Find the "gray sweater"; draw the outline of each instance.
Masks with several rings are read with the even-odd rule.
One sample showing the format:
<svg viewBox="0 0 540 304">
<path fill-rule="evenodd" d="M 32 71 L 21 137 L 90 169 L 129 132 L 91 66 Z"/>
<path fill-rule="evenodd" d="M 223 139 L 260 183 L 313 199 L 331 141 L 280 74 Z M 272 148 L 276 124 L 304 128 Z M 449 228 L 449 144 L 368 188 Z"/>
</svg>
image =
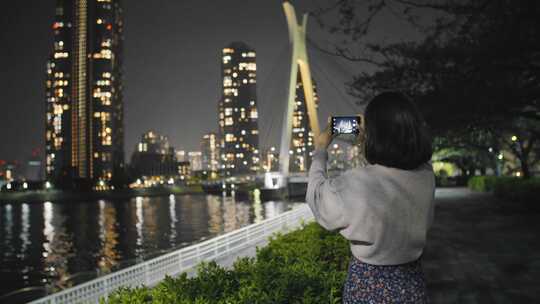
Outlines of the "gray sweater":
<svg viewBox="0 0 540 304">
<path fill-rule="evenodd" d="M 327 230 L 339 230 L 340 234 L 350 241 L 351 250 L 354 256 L 365 263 L 377 265 L 395 265 L 414 261 L 420 257 L 425 245 L 427 232 L 433 220 L 435 183 L 431 163 L 427 163 L 414 170 L 404 170 L 377 165 L 371 165 L 351 169 L 334 178 L 328 178 L 326 172 L 327 150 L 315 150 L 310 170 L 306 200 L 314 215 L 317 222 Z"/>
</svg>

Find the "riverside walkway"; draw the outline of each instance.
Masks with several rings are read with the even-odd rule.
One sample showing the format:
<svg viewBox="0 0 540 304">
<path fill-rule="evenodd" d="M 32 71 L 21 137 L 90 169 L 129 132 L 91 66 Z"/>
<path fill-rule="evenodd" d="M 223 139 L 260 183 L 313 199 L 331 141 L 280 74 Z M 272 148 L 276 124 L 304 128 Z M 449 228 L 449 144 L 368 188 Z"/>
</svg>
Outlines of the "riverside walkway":
<svg viewBox="0 0 540 304">
<path fill-rule="evenodd" d="M 540 303 L 540 245 L 540 206 L 537 202 L 519 203 L 497 200 L 491 194 L 474 192 L 466 188 L 439 188 L 436 192 L 436 212 L 433 226 L 429 233 L 427 246 L 424 256 L 423 264 L 428 283 L 428 291 L 431 303 Z M 233 255 L 222 257 L 215 262 L 223 266 L 231 266 L 237 256 L 249 256 L 254 257 L 256 253 L 255 245 Z M 268 243 L 268 239 L 263 239 L 256 245 L 262 247 Z"/>
<path fill-rule="evenodd" d="M 491 194 L 476 193 L 464 188 L 437 189 L 434 225 L 429 233 L 427 246 L 425 250 L 423 264 L 427 279 L 429 296 L 432 303 L 540 303 L 540 232 L 540 201 L 519 203 L 495 199 Z"/>
</svg>

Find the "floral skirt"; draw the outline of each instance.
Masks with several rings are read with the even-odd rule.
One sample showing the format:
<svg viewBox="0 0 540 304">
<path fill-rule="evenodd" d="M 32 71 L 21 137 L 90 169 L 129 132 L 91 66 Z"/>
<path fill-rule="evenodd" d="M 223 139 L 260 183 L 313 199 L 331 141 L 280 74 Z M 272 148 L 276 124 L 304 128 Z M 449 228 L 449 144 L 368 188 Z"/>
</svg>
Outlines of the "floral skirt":
<svg viewBox="0 0 540 304">
<path fill-rule="evenodd" d="M 425 279 L 422 269 L 420 259 L 409 263 L 398 265 L 386 265 L 382 266 L 367 264 L 362 262 L 353 256 L 350 262 L 347 279 L 344 285 L 343 294 L 343 304 L 362 303 L 428 303 Z"/>
</svg>

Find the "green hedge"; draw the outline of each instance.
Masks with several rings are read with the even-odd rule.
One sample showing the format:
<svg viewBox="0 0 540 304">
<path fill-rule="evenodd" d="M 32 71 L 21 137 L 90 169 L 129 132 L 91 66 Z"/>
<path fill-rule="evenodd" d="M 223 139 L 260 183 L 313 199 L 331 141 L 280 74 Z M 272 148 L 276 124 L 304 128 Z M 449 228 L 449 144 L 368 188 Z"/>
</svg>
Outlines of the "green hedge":
<svg viewBox="0 0 540 304">
<path fill-rule="evenodd" d="M 256 258 L 241 258 L 236 261 L 231 270 L 224 269 L 214 262 L 202 263 L 198 268 L 198 276 L 189 279 L 185 273 L 176 278 L 169 277 L 153 288 L 142 287 L 136 288 L 122 288 L 110 295 L 107 303 L 256 303 L 340 303 L 342 288 L 347 272 L 348 263 L 351 256 L 347 241 L 337 233 L 326 231 L 314 222 L 296 231 L 283 235 L 279 234 L 272 238 L 268 246 L 257 250 Z"/>
<path fill-rule="evenodd" d="M 493 176 L 474 176 L 469 179 L 467 184 L 469 188 L 475 191 L 489 192 L 494 190 L 495 183 L 498 178 L 499 177 Z"/>
<path fill-rule="evenodd" d="M 478 176 L 475 176 L 469 179 L 468 184 L 469 188 L 476 191 L 493 192 L 497 197 L 517 201 L 530 201 L 537 200 L 540 192 L 540 178 L 536 177 L 534 178 L 526 179 L 515 177 Z"/>
<path fill-rule="evenodd" d="M 506 199 L 518 201 L 531 201 L 529 202 L 537 201 L 540 193 L 540 178 L 520 179 L 522 178 L 505 178 L 497 181 L 494 189 L 494 193 L 497 197 L 501 197 Z"/>
</svg>

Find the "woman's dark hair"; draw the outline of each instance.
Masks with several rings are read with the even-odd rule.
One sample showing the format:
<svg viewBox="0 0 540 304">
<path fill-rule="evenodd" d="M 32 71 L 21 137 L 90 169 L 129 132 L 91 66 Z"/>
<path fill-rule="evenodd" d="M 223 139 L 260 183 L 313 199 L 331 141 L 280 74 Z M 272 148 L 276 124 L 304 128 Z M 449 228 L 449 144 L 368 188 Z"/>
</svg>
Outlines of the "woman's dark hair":
<svg viewBox="0 0 540 304">
<path fill-rule="evenodd" d="M 366 135 L 365 145 L 365 154 L 367 161 L 371 164 L 375 164 L 407 170 L 415 169 L 424 163 L 430 160 L 432 155 L 432 141 L 430 133 L 426 124 L 421 114 L 413 102 L 400 93 L 394 92 L 385 92 L 374 97 L 367 107 L 364 114 Z"/>
</svg>

